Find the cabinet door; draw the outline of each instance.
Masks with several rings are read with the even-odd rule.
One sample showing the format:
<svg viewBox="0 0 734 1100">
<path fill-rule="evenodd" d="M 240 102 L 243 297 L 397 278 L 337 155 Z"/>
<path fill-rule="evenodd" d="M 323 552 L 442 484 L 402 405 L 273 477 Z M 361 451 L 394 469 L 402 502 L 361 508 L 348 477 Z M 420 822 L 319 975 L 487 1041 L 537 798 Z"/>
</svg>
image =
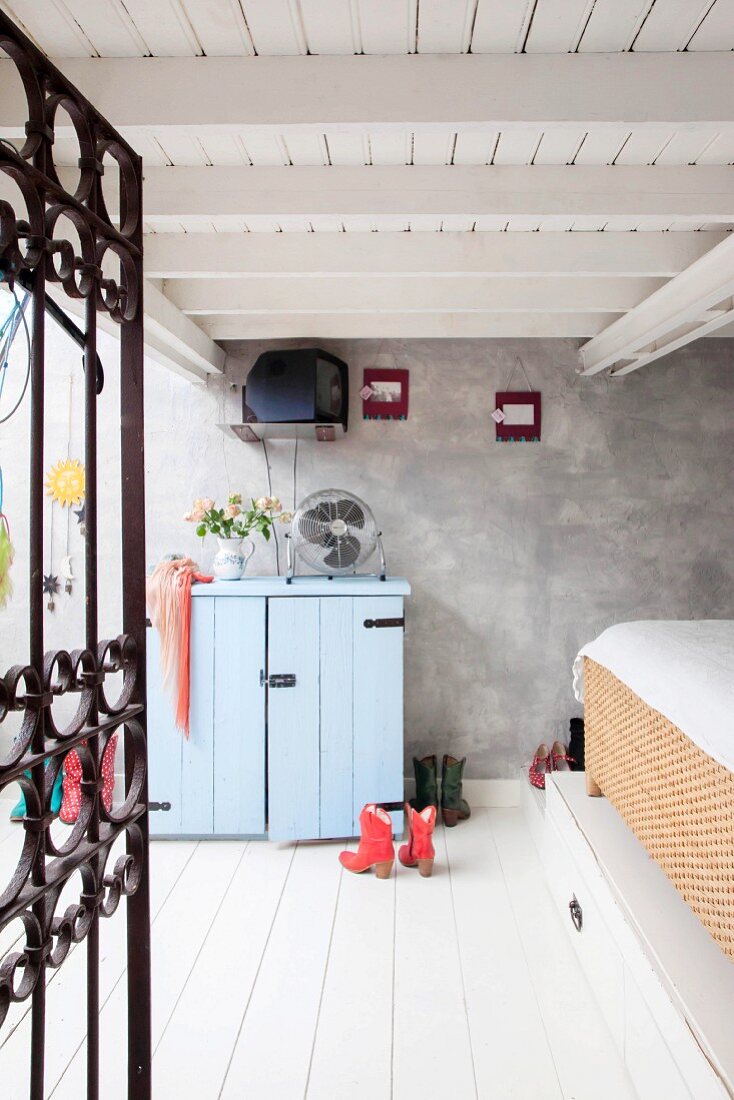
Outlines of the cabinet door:
<svg viewBox="0 0 734 1100">
<path fill-rule="evenodd" d="M 320 619 L 320 836 L 326 838 L 354 836 L 353 803 L 353 605 L 355 601 L 349 597 L 329 597 L 319 599 Z"/>
<path fill-rule="evenodd" d="M 211 600 L 214 605 L 214 745 L 213 778 L 214 832 L 219 835 L 262 835 L 265 831 L 265 690 L 264 686 L 266 598 L 221 598 Z"/>
<path fill-rule="evenodd" d="M 160 641 L 158 631 L 150 626 L 146 632 L 147 702 L 146 710 L 148 741 L 148 780 L 149 798 L 152 803 L 170 804 L 170 811 L 159 810 L 150 813 L 149 823 L 151 837 L 175 836 L 181 834 L 181 776 L 183 735 L 176 728 L 170 695 L 162 689 L 159 661 L 160 655 Z"/>
<path fill-rule="evenodd" d="M 404 795 L 403 760 L 403 627 L 365 627 L 365 620 L 403 618 L 403 597 L 364 597 L 353 599 L 353 654 L 354 668 L 353 723 L 354 751 L 353 805 L 354 831 L 358 831 L 359 813 L 364 804 L 372 802 L 402 801 Z M 402 813 L 393 813 L 395 831 L 402 831 Z"/>
<path fill-rule="evenodd" d="M 273 683 L 273 676 L 295 675 L 295 685 L 291 687 L 268 687 L 268 829 L 270 838 L 280 840 L 318 838 L 320 834 L 319 809 L 319 599 L 303 597 L 277 597 L 268 600 L 268 667 L 269 685 Z"/>
<path fill-rule="evenodd" d="M 151 801 L 171 804 L 170 811 L 156 811 L 149 817 L 152 836 L 210 836 L 214 829 L 212 799 L 213 771 L 213 679 L 214 657 L 214 601 L 209 598 L 193 600 L 191 634 L 190 734 L 188 741 L 176 727 L 171 694 L 162 687 L 159 665 L 160 646 L 158 632 L 153 628 L 148 629 L 147 684 L 148 703 L 147 708 L 149 795 Z"/>
<path fill-rule="evenodd" d="M 190 732 L 188 740 L 179 732 L 182 743 L 181 796 L 181 834 L 187 836 L 210 836 L 214 829 L 212 792 L 214 741 L 213 735 L 214 665 L 214 599 L 207 597 L 192 600 L 190 652 Z"/>
</svg>

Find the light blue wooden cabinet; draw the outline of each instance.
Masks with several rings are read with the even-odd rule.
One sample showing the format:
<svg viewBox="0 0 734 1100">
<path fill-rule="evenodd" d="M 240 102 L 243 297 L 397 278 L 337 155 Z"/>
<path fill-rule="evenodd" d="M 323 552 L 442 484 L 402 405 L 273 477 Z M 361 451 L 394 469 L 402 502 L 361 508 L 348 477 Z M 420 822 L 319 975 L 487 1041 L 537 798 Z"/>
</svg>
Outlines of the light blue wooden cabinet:
<svg viewBox="0 0 734 1100">
<path fill-rule="evenodd" d="M 191 679 L 191 731 L 188 741 L 175 729 L 171 704 L 160 683 L 158 634 L 148 630 L 148 700 L 150 823 L 152 836 L 265 836 L 279 840 L 356 836 L 360 809 L 367 801 L 400 802 L 403 796 L 403 640 L 404 598 L 411 590 L 402 579 L 341 578 L 332 580 L 308 577 L 287 586 L 282 578 L 257 578 L 195 587 L 192 606 Z M 395 832 L 402 830 L 402 815 L 394 812 Z"/>
</svg>

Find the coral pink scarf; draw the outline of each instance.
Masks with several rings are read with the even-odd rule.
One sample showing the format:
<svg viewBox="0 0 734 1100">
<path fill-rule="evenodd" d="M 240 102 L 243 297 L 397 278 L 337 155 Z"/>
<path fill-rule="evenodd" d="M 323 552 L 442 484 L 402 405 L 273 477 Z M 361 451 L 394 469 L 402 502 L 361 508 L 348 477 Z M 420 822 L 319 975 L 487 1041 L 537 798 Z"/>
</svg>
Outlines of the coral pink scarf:
<svg viewBox="0 0 734 1100">
<path fill-rule="evenodd" d="M 174 709 L 176 726 L 189 738 L 190 682 L 191 587 L 194 581 L 209 583 L 214 578 L 200 574 L 198 565 L 189 557 L 161 561 L 146 582 L 146 594 L 148 611 L 152 625 L 158 630 L 160 637 L 160 668 L 164 690 L 170 693 Z"/>
</svg>

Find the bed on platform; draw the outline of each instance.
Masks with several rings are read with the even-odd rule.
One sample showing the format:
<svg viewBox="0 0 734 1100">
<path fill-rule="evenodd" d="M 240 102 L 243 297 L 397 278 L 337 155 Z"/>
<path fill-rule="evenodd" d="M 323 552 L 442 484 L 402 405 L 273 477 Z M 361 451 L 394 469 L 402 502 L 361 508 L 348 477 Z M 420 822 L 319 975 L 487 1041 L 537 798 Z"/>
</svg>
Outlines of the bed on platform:
<svg viewBox="0 0 734 1100">
<path fill-rule="evenodd" d="M 576 694 L 584 700 L 587 789 L 590 795 L 604 794 L 669 878 L 723 950 L 734 960 L 734 620 L 708 620 L 691 622 L 647 621 L 617 624 L 582 649 L 574 665 Z"/>
</svg>

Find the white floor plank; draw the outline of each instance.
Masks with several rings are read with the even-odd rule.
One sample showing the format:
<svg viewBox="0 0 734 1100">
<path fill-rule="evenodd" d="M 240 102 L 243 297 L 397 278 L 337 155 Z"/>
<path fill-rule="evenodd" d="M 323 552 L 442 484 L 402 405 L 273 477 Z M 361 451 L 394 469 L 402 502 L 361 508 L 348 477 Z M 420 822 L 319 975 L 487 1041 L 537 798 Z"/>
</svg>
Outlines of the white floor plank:
<svg viewBox="0 0 734 1100">
<path fill-rule="evenodd" d="M 276 1097 L 280 1100 L 301 1100 L 305 1092 L 341 876 L 337 844 L 298 845 L 284 893 L 249 1003 L 243 1006 L 242 1026 L 221 1094 L 223 1100 L 241 1100 L 245 1098 Z"/>
<path fill-rule="evenodd" d="M 65 1072 L 71 1057 L 84 1039 L 86 1028 L 86 944 L 82 944 L 73 948 L 60 968 L 50 973 L 47 988 L 46 1079 L 48 1096 Z M 28 1095 L 30 1035 L 30 999 L 16 1007 L 23 1014 L 13 1023 L 7 1019 L 0 1036 L 0 1080 L 12 1082 L 19 1098 Z M 154 922 L 197 846 L 192 842 L 182 842 L 175 845 L 151 845 L 151 915 Z M 100 998 L 103 1003 L 125 973 L 126 943 L 126 925 L 125 902 L 112 917 L 100 923 Z"/>
<path fill-rule="evenodd" d="M 394 1009 L 393 1094 L 395 1100 L 410 1100 L 414 1097 L 449 1097 L 466 1100 L 477 1096 L 470 1036 L 453 911 L 451 885 L 442 836 L 439 830 L 436 837 L 437 858 L 431 879 L 421 878 L 417 871 L 400 868 L 398 872 L 396 899 Z"/>
<path fill-rule="evenodd" d="M 576 1100 L 633 1100 L 635 1093 L 619 1058 L 611 1036 L 575 957 L 543 879 L 543 871 L 529 833 L 522 825 L 522 810 L 490 810 L 488 816 L 492 835 L 496 844 L 518 926 L 533 973 L 535 989 L 565 1099 Z"/>
<path fill-rule="evenodd" d="M 162 1097 L 186 1097 L 192 1080 L 197 1080 L 197 1100 L 217 1100 L 235 1043 L 243 1010 L 251 992 L 288 876 L 295 849 L 273 844 L 259 843 L 250 845 L 236 871 L 181 995 L 171 1015 L 155 1052 L 153 1070 L 156 1094 Z M 209 1066 L 205 1076 L 199 1073 L 201 1066 Z"/>
<path fill-rule="evenodd" d="M 306 1095 L 309 1100 L 333 1100 L 336 1096 L 354 1100 L 391 1100 L 391 1084 L 395 895 L 397 880 L 394 873 L 389 882 L 378 881 L 371 875 L 343 874 Z"/>
<path fill-rule="evenodd" d="M 479 1096 L 482 1100 L 498 1097 L 508 1100 L 560 1100 L 562 1095 L 533 984 L 485 811 L 475 811 L 470 820 L 445 833 L 471 1033 Z"/>
<path fill-rule="evenodd" d="M 153 977 L 152 1032 L 154 1046 L 161 1035 L 245 848 L 243 843 L 214 841 L 199 844 L 176 883 L 152 929 L 152 973 Z M 127 1100 L 127 1027 L 126 982 L 120 981 L 109 996 L 100 1013 L 100 1095 L 107 1100 Z M 55 1100 L 77 1100 L 84 1095 L 85 1083 L 86 1048 L 83 1042 L 63 1076 L 51 1093 Z"/>
</svg>

